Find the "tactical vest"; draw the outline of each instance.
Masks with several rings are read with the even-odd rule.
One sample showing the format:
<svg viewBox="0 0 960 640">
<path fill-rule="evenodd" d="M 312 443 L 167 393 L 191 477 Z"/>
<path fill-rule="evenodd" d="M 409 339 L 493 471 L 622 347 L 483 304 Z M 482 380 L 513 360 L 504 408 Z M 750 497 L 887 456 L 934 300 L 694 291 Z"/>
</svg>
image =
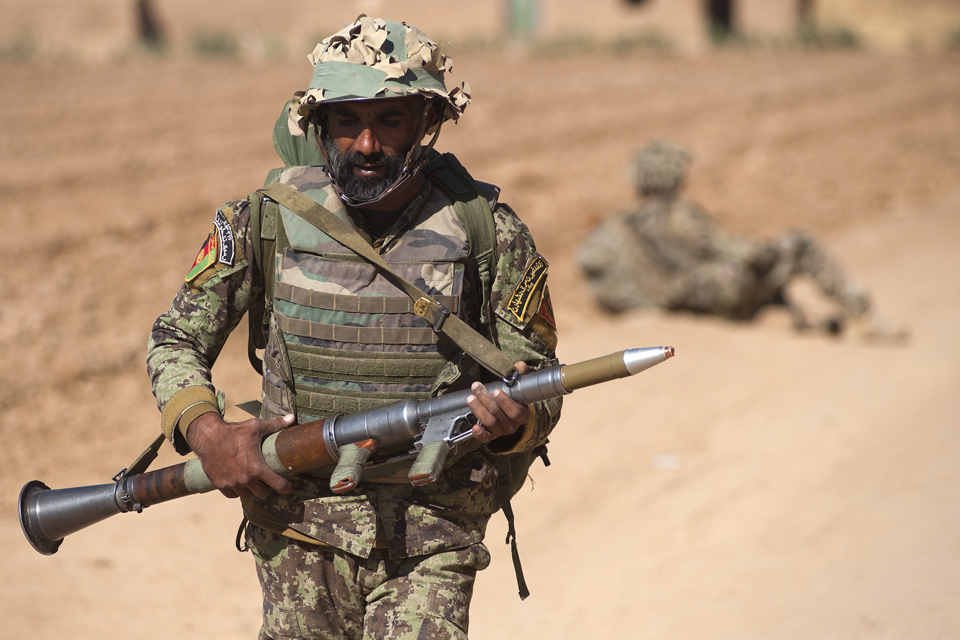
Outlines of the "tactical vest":
<svg viewBox="0 0 960 640">
<path fill-rule="evenodd" d="M 356 411 L 407 398 L 427 398 L 462 378 L 464 357 L 459 348 L 413 312 L 413 301 L 373 266 L 285 207 L 269 200 L 254 202 L 250 223 L 264 241 L 259 258 L 268 294 L 264 317 L 266 338 L 262 370 L 265 417 L 296 411 L 301 422 L 331 415 Z M 380 254 L 393 271 L 429 294 L 464 321 L 488 317 L 487 301 L 493 268 L 495 239 L 490 203 L 476 191 L 471 178 L 451 156 L 437 157 L 426 172 L 435 186 L 419 216 L 398 237 L 389 236 Z M 272 173 L 268 180 L 288 184 L 347 222 L 348 215 L 320 167 L 290 167 Z M 464 299 L 465 279 L 472 280 L 470 299 Z M 256 342 L 256 321 L 251 321 L 251 343 Z M 488 334 L 486 325 L 477 328 Z"/>
<path fill-rule="evenodd" d="M 460 381 L 467 383 L 484 375 L 476 363 L 465 377 L 468 355 L 413 312 L 413 301 L 368 262 L 286 208 L 255 193 L 250 195 L 250 222 L 256 260 L 262 274 L 266 295 L 249 312 L 250 330 L 248 352 L 252 365 L 263 374 L 263 418 L 294 412 L 303 421 L 366 409 L 404 398 L 427 398 Z M 496 266 L 496 234 L 491 203 L 479 191 L 475 182 L 453 155 L 433 153 L 425 172 L 436 189 L 413 224 L 392 242 L 389 238 L 381 255 L 393 271 L 431 295 L 465 322 L 480 321 L 474 328 L 493 342 L 493 317 L 489 299 Z M 508 536 L 521 600 L 529 594 L 521 569 L 511 499 L 522 486 L 533 460 L 539 456 L 549 466 L 545 445 L 536 450 L 497 457 L 497 497 L 508 523 Z M 349 216 L 330 185 L 322 167 L 287 167 L 271 171 L 264 184 L 279 182 L 291 185 L 345 221 Z M 265 349 L 262 363 L 256 356 L 256 349 Z M 390 480 L 388 469 L 378 481 Z"/>
</svg>

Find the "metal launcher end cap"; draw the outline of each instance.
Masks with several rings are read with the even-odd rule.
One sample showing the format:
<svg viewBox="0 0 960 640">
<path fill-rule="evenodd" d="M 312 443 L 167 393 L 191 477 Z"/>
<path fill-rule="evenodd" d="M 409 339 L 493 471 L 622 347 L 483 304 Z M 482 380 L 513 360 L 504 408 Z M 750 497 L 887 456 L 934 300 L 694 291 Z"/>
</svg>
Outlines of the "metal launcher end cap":
<svg viewBox="0 0 960 640">
<path fill-rule="evenodd" d="M 38 495 L 42 492 L 51 490 L 44 483 L 34 480 L 23 486 L 19 498 L 19 518 L 22 530 L 28 541 L 35 550 L 44 555 L 52 555 L 57 551 L 64 539 L 51 540 L 39 528 L 36 517 L 36 503 Z"/>
</svg>

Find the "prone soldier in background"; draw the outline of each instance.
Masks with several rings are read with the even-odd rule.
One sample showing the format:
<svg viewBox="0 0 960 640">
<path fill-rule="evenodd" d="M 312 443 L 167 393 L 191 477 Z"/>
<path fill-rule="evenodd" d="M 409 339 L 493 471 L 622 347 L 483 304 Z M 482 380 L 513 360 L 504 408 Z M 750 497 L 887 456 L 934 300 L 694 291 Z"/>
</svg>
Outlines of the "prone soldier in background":
<svg viewBox="0 0 960 640">
<path fill-rule="evenodd" d="M 852 319 L 863 323 L 865 337 L 900 339 L 906 332 L 888 328 L 877 316 L 866 290 L 847 276 L 837 261 L 814 239 L 802 231 L 792 231 L 771 242 L 734 236 L 721 229 L 696 204 L 680 198 L 690 161 L 688 152 L 667 141 L 653 141 L 636 153 L 629 166 L 629 177 L 640 199 L 635 207 L 604 221 L 585 239 L 578 252 L 580 266 L 598 303 L 608 311 L 619 312 L 634 308 L 649 307 L 713 314 L 732 319 L 751 319 L 766 305 L 784 305 L 798 330 L 816 329 L 839 334 Z M 787 299 L 787 283 L 800 276 L 808 276 L 840 310 L 815 323 L 801 307 Z"/>
</svg>

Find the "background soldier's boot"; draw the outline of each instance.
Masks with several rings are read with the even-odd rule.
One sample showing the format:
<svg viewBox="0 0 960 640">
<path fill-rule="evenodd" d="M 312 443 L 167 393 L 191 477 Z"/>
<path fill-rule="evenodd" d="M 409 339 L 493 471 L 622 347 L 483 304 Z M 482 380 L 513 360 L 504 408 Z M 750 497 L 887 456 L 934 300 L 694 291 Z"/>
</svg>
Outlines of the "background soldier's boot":
<svg viewBox="0 0 960 640">
<path fill-rule="evenodd" d="M 893 322 L 873 312 L 852 320 L 850 324 L 851 332 L 863 341 L 892 344 L 904 343 L 909 337 L 910 331 L 906 326 Z"/>
</svg>

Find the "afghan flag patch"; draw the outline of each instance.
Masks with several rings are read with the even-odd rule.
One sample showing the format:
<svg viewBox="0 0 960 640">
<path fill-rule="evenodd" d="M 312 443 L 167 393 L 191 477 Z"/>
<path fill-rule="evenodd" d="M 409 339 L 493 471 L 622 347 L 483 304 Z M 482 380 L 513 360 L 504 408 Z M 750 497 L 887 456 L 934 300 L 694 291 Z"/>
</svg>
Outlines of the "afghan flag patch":
<svg viewBox="0 0 960 640">
<path fill-rule="evenodd" d="M 558 328 L 551 300 L 547 286 L 545 284 L 538 313 L 555 331 Z"/>
<path fill-rule="evenodd" d="M 223 212 L 218 210 L 215 215 L 213 228 L 195 260 L 184 281 L 190 283 L 196 279 L 209 268 L 217 264 L 221 264 L 229 267 L 234 265 L 236 254 L 236 242 L 232 228 Z"/>
<path fill-rule="evenodd" d="M 193 264 L 185 279 L 186 282 L 190 282 L 197 278 L 202 272 L 216 263 L 218 251 L 217 248 L 217 235 L 216 231 L 212 231 L 197 255 Z"/>
</svg>

